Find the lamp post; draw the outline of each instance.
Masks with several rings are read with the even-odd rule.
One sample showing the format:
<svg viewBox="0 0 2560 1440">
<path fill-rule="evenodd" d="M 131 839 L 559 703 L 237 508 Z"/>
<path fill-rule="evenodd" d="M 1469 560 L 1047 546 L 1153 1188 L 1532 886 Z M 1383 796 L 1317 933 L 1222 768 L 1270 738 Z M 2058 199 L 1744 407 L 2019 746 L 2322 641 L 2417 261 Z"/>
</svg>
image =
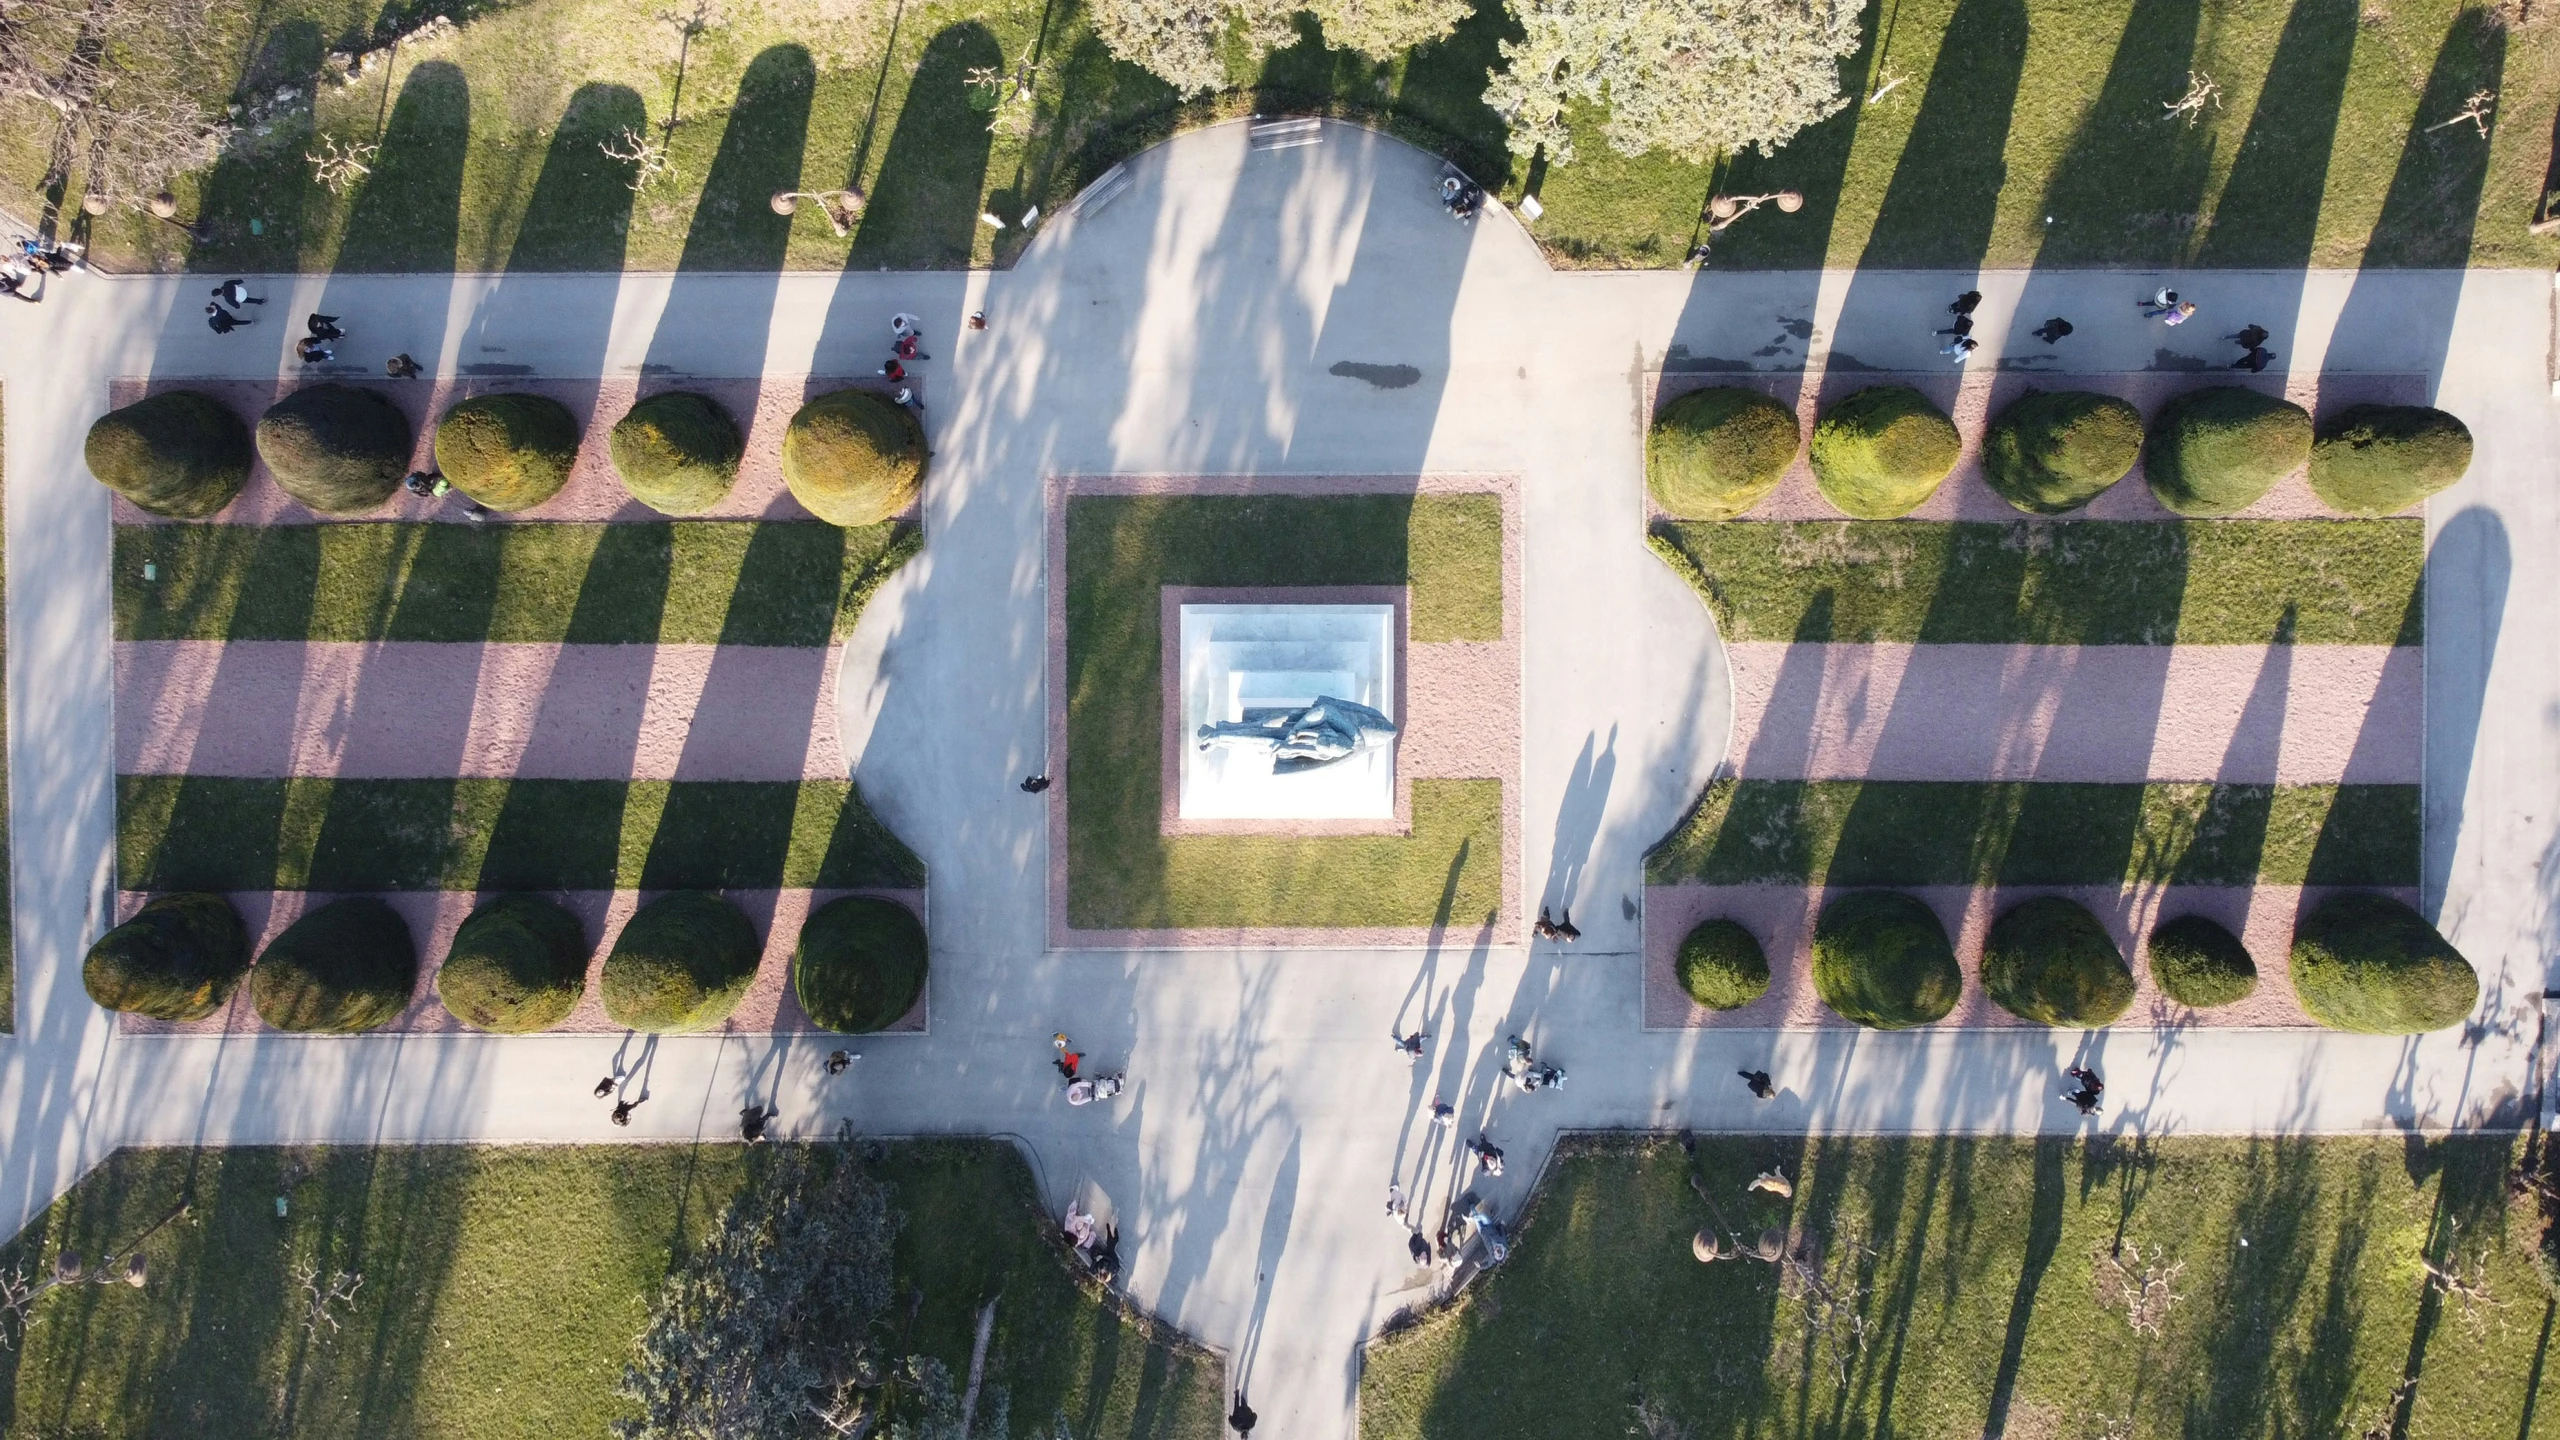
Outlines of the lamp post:
<svg viewBox="0 0 2560 1440">
<path fill-rule="evenodd" d="M 862 214 L 867 202 L 862 192 L 848 189 L 822 192 L 776 192 L 769 203 L 773 212 L 786 217 L 794 215 L 802 200 L 813 200 L 819 203 L 835 234 L 840 238 L 850 234 L 852 221 Z"/>
</svg>

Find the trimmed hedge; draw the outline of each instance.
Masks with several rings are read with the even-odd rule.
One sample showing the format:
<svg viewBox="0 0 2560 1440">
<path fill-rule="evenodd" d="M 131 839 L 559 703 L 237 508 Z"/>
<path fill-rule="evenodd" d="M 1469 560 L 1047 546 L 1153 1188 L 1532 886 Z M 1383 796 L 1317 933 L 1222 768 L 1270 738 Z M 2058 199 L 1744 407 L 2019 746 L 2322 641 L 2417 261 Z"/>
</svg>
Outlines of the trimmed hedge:
<svg viewBox="0 0 2560 1440">
<path fill-rule="evenodd" d="M 540 395 L 512 393 L 478 396 L 451 407 L 438 424 L 433 445 L 437 468 L 453 486 L 485 507 L 502 513 L 527 510 L 551 498 L 567 483 L 580 447 L 580 429 L 573 415 L 561 403 Z"/>
<path fill-rule="evenodd" d="M 2461 419 L 2433 407 L 2366 404 L 2349 407 L 2321 428 L 2310 453 L 2310 483 L 2324 504 L 2351 515 L 2376 516 L 2396 513 L 2461 480 L 2471 463 L 2474 440 Z"/>
<path fill-rule="evenodd" d="M 697 515 L 715 506 L 732 489 L 743 454 L 743 439 L 735 422 L 719 403 L 698 393 L 677 391 L 642 398 L 609 432 L 609 454 L 617 473 L 634 498 L 666 515 Z"/>
<path fill-rule="evenodd" d="M 250 964 L 248 937 L 242 922 L 227 900 L 209 892 L 161 895 L 147 902 L 135 917 L 103 934 L 87 951 L 82 973 L 88 995 L 103 1008 L 175 1023 L 202 1019 L 218 1011 L 231 997 Z"/>
<path fill-rule="evenodd" d="M 198 519 L 217 513 L 237 495 L 249 476 L 253 456 L 249 432 L 236 413 L 211 396 L 191 391 L 171 391 L 153 395 L 100 417 L 89 429 L 84 446 L 85 463 L 96 479 L 147 512 L 171 518 Z"/>
<path fill-rule="evenodd" d="M 1962 979 L 1949 939 L 1935 912 L 1917 898 L 1896 891 L 1859 891 L 1827 903 L 1818 918 L 1813 943 L 1813 976 L 1820 999 L 1842 1017 L 1873 1029 L 1901 1029 L 1932 1023 L 1950 1014 L 1962 992 Z"/>
<path fill-rule="evenodd" d="M 387 397 L 376 391 L 336 384 L 321 384 L 301 388 L 277 401 L 260 419 L 256 432 L 257 450 L 282 489 L 315 512 L 336 515 L 361 514 L 378 508 L 394 493 L 407 472 L 414 448 L 409 420 Z"/>
<path fill-rule="evenodd" d="M 252 971 L 251 990 L 258 1015 L 271 1027 L 290 1032 L 350 1033 L 376 1029 L 400 1016 L 416 989 L 418 958 L 408 924 L 380 899 L 351 895 L 306 913 L 268 944 Z"/>
<path fill-rule="evenodd" d="M 1718 521 L 1739 517 L 1765 498 L 1781 481 L 1803 441 L 1794 411 L 1758 392 L 1732 387 L 1710 387 L 1678 396 L 1658 411 L 1647 439 L 1647 483 L 1658 506 L 1682 520 Z"/>
<path fill-rule="evenodd" d="M 546 1030 L 566 1018 L 582 995 L 589 951 L 582 923 L 565 908 L 538 895 L 504 894 L 473 912 L 458 929 L 435 981 L 438 997 L 450 1014 L 469 1027 L 490 1033 L 513 1034 Z"/>
<path fill-rule="evenodd" d="M 678 1033 L 711 1029 L 729 1016 L 753 980 L 762 949 L 754 926 L 735 904 L 708 891 L 691 890 L 669 893 L 642 906 L 622 930 L 604 964 L 600 988 L 606 1013 L 618 1025 L 648 1033 Z"/>
<path fill-rule="evenodd" d="M 847 895 L 818 908 L 803 925 L 792 959 L 792 983 L 799 1003 L 815 1024 L 832 1031 L 861 1034 L 884 1029 L 908 1013 L 924 990 L 928 966 L 928 941 L 919 920 L 905 905 L 883 898 Z"/>
<path fill-rule="evenodd" d="M 2082 391 L 2044 392 L 2030 389 L 2002 411 L 1986 433 L 1981 456 L 1987 483 L 2017 509 L 2034 514 L 2059 514 L 2080 508 L 2124 478 L 2139 457 L 2144 434 L 2140 411 L 2121 398 Z"/>
<path fill-rule="evenodd" d="M 1906 386 L 1878 386 L 1857 391 L 1835 403 L 1818 421 L 1810 444 L 1810 461 L 1824 497 L 1844 513 L 1859 519 L 1891 519 L 1907 514 L 1933 495 L 1957 463 L 1961 439 L 1950 419 L 1917 390 Z"/>
<path fill-rule="evenodd" d="M 2478 979 L 2469 962 L 2414 910 L 2393 898 L 2372 892 L 2350 892 L 2329 898 L 2298 925 L 2291 950 L 2291 976 L 2301 1003 L 2317 1022 L 2338 1030 L 2379 1034 L 2414 1034 L 2454 1025 L 2468 1016 L 2478 998 Z"/>
<path fill-rule="evenodd" d="M 2020 1018 L 2054 1026 L 2097 1028 L 2115 1021 L 2130 1005 L 2135 993 L 2134 979 L 2115 943 L 2089 909 L 2064 896 L 2043 896 L 2026 900 L 1995 919 L 1983 945 L 1982 977 L 1986 993 L 2004 1009 Z"/>
<path fill-rule="evenodd" d="M 2219 923 L 2200 915 L 2187 915 L 2155 928 L 2149 942 L 2149 968 L 2162 991 L 2178 1003 L 2201 1009 L 2233 1003 L 2254 993 L 2258 974 L 2252 958 L 2239 938 Z"/>
<path fill-rule="evenodd" d="M 816 517 L 847 528 L 881 523 L 903 514 L 915 503 L 926 467 L 924 435 L 916 417 L 886 397 L 867 390 L 847 389 L 816 397 L 802 406 L 785 431 L 781 460 L 785 480 L 793 496 Z"/>
<path fill-rule="evenodd" d="M 2194 517 L 2222 516 L 2245 508 L 2310 459 L 2312 428 L 2309 414 L 2297 405 L 2245 388 L 2223 385 L 2191 392 L 2171 400 L 2155 417 L 2146 440 L 2146 479 L 2158 500 L 2171 511 Z"/>
<path fill-rule="evenodd" d="M 1676 963 L 1681 985 L 1696 1003 L 1714 1010 L 1733 1010 L 1752 1003 L 1766 993 L 1771 979 L 1765 953 L 1755 936 L 1744 926 L 1730 919 L 1719 918 L 1702 921 L 1683 938 Z"/>
</svg>

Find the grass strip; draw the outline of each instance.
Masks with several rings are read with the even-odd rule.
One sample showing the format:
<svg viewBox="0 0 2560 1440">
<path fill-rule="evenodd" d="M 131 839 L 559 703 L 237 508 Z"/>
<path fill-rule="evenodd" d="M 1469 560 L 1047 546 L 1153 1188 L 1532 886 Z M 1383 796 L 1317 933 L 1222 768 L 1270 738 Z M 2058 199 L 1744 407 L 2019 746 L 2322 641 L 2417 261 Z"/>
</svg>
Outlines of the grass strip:
<svg viewBox="0 0 2560 1440">
<path fill-rule="evenodd" d="M 229 1436 L 313 1434 L 528 1440 L 601 1435 L 631 1411 L 614 1390 L 672 1260 L 699 1244 L 763 1163 L 736 1144 L 694 1146 L 146 1149 L 117 1152 L 0 1253 L 0 1264 L 47 1274 L 57 1252 L 146 1256 L 151 1284 L 60 1287 L 38 1302 L 23 1344 L 0 1352 L 0 1430 L 113 1439 L 175 1433 Z M 987 1375 L 1009 1389 L 1013 1423 L 1049 1433 L 1055 1416 L 1077 1437 L 1216 1440 L 1224 1410 L 1219 1359 L 1159 1330 L 1074 1276 L 1039 1226 L 1040 1207 L 1024 1160 L 1009 1145 L 985 1140 L 919 1140 L 881 1145 L 871 1161 L 904 1219 L 894 1251 L 900 1353 L 925 1352 L 967 1377 L 979 1305 L 999 1294 Z M 317 1342 L 305 1332 L 296 1265 L 363 1274 L 352 1303 L 334 1306 Z M 183 1201 L 192 1217 L 140 1237 Z"/>
<path fill-rule="evenodd" d="M 1416 642 L 1501 638 L 1501 512 L 1494 496 L 1358 495 L 1318 497 L 1082 497 L 1070 502 L 1066 519 L 1069 924 L 1082 929 L 1206 927 L 1471 925 L 1500 908 L 1501 786 L 1497 780 L 1417 781 L 1413 787 L 1413 828 L 1408 837 L 1164 836 L 1160 833 L 1162 723 L 1160 589 L 1168 584 L 1224 587 L 1408 585 L 1410 638 Z"/>
<path fill-rule="evenodd" d="M 680 521 L 631 523 L 529 523 L 480 526 L 403 522 L 278 526 L 168 525 L 118 527 L 115 537 L 114 625 L 122 640 L 290 640 L 822 646 L 844 633 L 878 584 L 921 547 L 920 531 L 887 524 L 845 531 L 819 522 Z"/>
<path fill-rule="evenodd" d="M 1985 644 L 2420 644 L 2425 542 L 2422 521 L 1760 522 L 1712 524 L 1657 523 L 1650 536 L 1656 551 L 1700 592 L 1728 641 L 1980 643 Z"/>
<path fill-rule="evenodd" d="M 2412 785 L 2083 784 L 2040 782 L 1930 782 L 1753 780 L 1724 777 L 1709 783 L 1694 809 L 1647 859 L 1648 883 L 1890 885 L 2308 884 L 2370 886 L 2415 886 L 2420 876 L 2420 787 Z"/>
<path fill-rule="evenodd" d="M 923 863 L 872 814 L 852 781 L 752 782 L 267 778 L 121 775 L 118 782 L 119 865 L 124 887 L 139 890 L 313 890 L 317 891 L 911 887 L 923 884 Z"/>
<path fill-rule="evenodd" d="M 2394 1385 L 2416 1376 L 2413 1436 L 2507 1437 L 2548 1433 L 2548 1294 L 2535 1269 L 2533 1202 L 2509 1202 L 2506 1180 L 2524 1142 L 2506 1135 L 2452 1137 L 1902 1138 L 1696 1135 L 1694 1162 L 1669 1137 L 1565 1139 L 1513 1236 L 1511 1256 L 1450 1306 L 1369 1347 L 1358 1379 L 1363 1440 L 1542 1440 L 1563 1435 L 2139 1437 L 2388 1434 L 2412 1413 Z M 1689 1242 L 1702 1226 L 1722 1240 L 1772 1230 L 1821 1243 L 1823 1287 L 1809 1293 L 1756 1260 L 1693 1263 Z M 2116 1278 L 2156 1266 L 2174 1297 L 2156 1334 L 2135 1333 Z M 2453 1267 L 2486 1294 L 2460 1302 L 2429 1284 L 2420 1262 Z M 1745 1190 L 1754 1175 L 1772 1169 L 1794 1181 L 1791 1199 Z"/>
</svg>

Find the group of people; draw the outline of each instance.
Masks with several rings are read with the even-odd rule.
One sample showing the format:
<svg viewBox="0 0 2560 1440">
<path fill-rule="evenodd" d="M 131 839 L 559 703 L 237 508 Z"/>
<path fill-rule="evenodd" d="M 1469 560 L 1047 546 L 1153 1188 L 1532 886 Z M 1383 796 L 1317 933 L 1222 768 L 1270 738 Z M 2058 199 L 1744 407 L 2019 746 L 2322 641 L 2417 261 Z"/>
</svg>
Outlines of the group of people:
<svg viewBox="0 0 2560 1440">
<path fill-rule="evenodd" d="M 922 339 L 919 317 L 903 311 L 891 316 L 892 354 L 878 372 L 898 386 L 893 396 L 896 404 L 921 413 L 924 407 L 909 380 L 905 362 L 931 359 L 920 348 Z M 972 316 L 973 324 L 982 324 L 982 316 Z"/>
<path fill-rule="evenodd" d="M 1053 1048 L 1058 1052 L 1053 1063 L 1065 1080 L 1066 1098 L 1070 1105 L 1081 1106 L 1110 1099 L 1122 1092 L 1126 1083 L 1125 1071 L 1088 1076 L 1081 1073 L 1084 1055 L 1071 1049 L 1069 1037 L 1062 1032 L 1053 1036 Z"/>
<path fill-rule="evenodd" d="M 1984 297 L 1977 289 L 1960 294 L 1947 308 L 1953 319 L 1950 325 L 1932 333 L 1945 339 L 1938 352 L 1961 366 L 1979 346 L 1973 337 L 1974 313 Z M 2156 319 L 2171 327 L 2184 324 L 2199 308 L 2167 285 L 2135 303 L 2145 319 Z M 2244 353 L 2228 367 L 2261 374 L 2277 356 L 2263 347 L 2270 334 L 2264 327 L 2253 324 L 2227 337 L 2242 347 Z M 2067 318 L 2053 315 L 2029 333 L 2049 346 L 2074 333 L 2075 327 Z"/>
<path fill-rule="evenodd" d="M 1551 1063 L 1537 1061 L 1529 1044 L 1515 1034 L 1509 1037 L 1503 1072 L 1523 1093 L 1534 1093 L 1542 1089 L 1560 1088 L 1565 1081 L 1565 1072 Z"/>
<path fill-rule="evenodd" d="M 1539 938 L 1557 943 L 1567 943 L 1579 939 L 1582 933 L 1570 920 L 1569 907 L 1563 910 L 1561 920 L 1552 918 L 1548 907 L 1542 906 L 1532 932 Z"/>
<path fill-rule="evenodd" d="M 1462 221 L 1471 220 L 1480 212 L 1485 196 L 1484 188 L 1460 174 L 1448 173 L 1443 176 L 1440 186 L 1441 202 L 1451 216 Z"/>
<path fill-rule="evenodd" d="M 0 258 L 0 294 L 29 303 L 41 303 L 51 275 L 75 273 L 86 269 L 85 247 L 73 242 L 49 242 L 31 237 L 21 237 L 14 241 L 4 258 Z"/>
<path fill-rule="evenodd" d="M 611 1122 L 617 1126 L 629 1127 L 632 1110 L 647 1098 L 645 1086 L 637 1097 L 628 1094 L 616 1095 L 621 1088 L 623 1078 L 620 1072 L 620 1063 L 617 1059 L 616 1069 L 599 1080 L 592 1093 L 596 1099 L 615 1097 L 616 1102 L 611 1113 Z"/>
</svg>

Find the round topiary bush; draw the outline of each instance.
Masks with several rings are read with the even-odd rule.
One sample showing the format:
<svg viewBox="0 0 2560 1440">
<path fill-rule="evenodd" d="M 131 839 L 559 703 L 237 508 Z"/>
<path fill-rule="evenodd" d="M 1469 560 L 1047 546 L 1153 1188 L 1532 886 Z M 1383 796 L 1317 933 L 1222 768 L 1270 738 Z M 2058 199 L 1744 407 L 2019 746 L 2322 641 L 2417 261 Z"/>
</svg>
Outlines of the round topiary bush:
<svg viewBox="0 0 2560 1440">
<path fill-rule="evenodd" d="M 1658 506 L 1678 519 L 1718 521 L 1740 517 L 1777 487 L 1802 443 L 1794 411 L 1757 392 L 1731 387 L 1715 387 L 1684 393 L 1663 406 L 1655 418 L 1647 442 L 1647 483 Z"/>
<path fill-rule="evenodd" d="M 2200 915 L 2188 915 L 2158 926 L 2149 940 L 2149 969 L 2163 992 L 2178 1003 L 2201 1009 L 2233 1003 L 2254 993 L 2258 981 L 2255 964 L 2242 942 L 2221 924 Z"/>
<path fill-rule="evenodd" d="M 717 504 L 733 486 L 744 450 L 739 428 L 723 407 L 709 397 L 693 392 L 667 392 L 642 399 L 611 429 L 609 455 L 625 486 L 636 499 L 662 513 L 681 516 L 700 514 Z"/>
<path fill-rule="evenodd" d="M 1985 992 L 2001 1007 L 2023 1019 L 2054 1026 L 2096 1028 L 2111 1023 L 2125 1011 L 2134 997 L 2136 983 L 2118 948 L 2095 916 L 2079 903 L 2061 896 L 2042 896 L 2025 901 L 1996 918 L 1986 937 L 1981 968 Z"/>
<path fill-rule="evenodd" d="M 606 1014 L 618 1025 L 649 1033 L 676 1033 L 710 1028 L 728 1017 L 754 978 L 761 949 L 754 926 L 735 904 L 706 891 L 683 891 L 666 894 L 644 905 L 623 928 L 606 960 L 600 985 Z"/>
<path fill-rule="evenodd" d="M 360 896 L 341 898 L 303 915 L 267 945 L 251 975 L 252 997 L 260 1018 L 275 1029 L 296 1032 L 349 1033 L 375 1029 L 400 1016 L 415 992 L 418 966 L 416 950 L 406 921 L 380 899 Z"/>
<path fill-rule="evenodd" d="M 2246 388 L 2223 386 L 2194 391 L 2171 400 L 2155 418 L 2146 440 L 2146 478 L 2159 503 L 2181 515 L 2204 517 L 2227 515 L 2247 507 L 2308 460 L 2313 434 L 2309 414 L 2297 405 Z"/>
<path fill-rule="evenodd" d="M 2291 976 L 2303 1008 L 2319 1023 L 2340 1030 L 2379 1034 L 2414 1034 L 2453 1025 L 2468 1016 L 2478 997 L 2478 978 L 2469 963 L 2420 914 L 2393 898 L 2369 892 L 2350 892 L 2327 899 L 2297 927 L 2291 951 Z"/>
<path fill-rule="evenodd" d="M 2460 419 L 2432 407 L 2366 404 L 2350 407 L 2321 428 L 2310 455 L 2310 483 L 2325 505 L 2351 515 L 2376 516 L 2396 513 L 2461 480 L 2471 463 L 2474 441 Z"/>
<path fill-rule="evenodd" d="M 1824 1003 L 1846 1019 L 1876 1029 L 1898 1029 L 1933 1023 L 1950 1013 L 1961 994 L 1962 980 L 1948 937 L 1935 912 L 1913 896 L 1893 891 L 1860 891 L 1832 900 L 1818 916 L 1813 944 L 1813 972 L 1817 992 Z"/>
<path fill-rule="evenodd" d="M 1932 496 L 1957 462 L 1961 444 L 1953 422 L 1918 391 L 1906 386 L 1878 386 L 1857 391 L 1834 404 L 1818 421 L 1810 444 L 1810 461 L 1823 494 L 1835 507 L 1856 519 L 1887 519 L 1905 515 Z"/>
<path fill-rule="evenodd" d="M 336 384 L 321 384 L 301 388 L 277 401 L 259 420 L 256 437 L 259 454 L 283 490 L 316 512 L 336 515 L 357 514 L 376 509 L 392 495 L 409 469 L 414 440 L 407 417 L 380 392 Z"/>
<path fill-rule="evenodd" d="M 1715 1010 L 1735 1010 L 1760 998 L 1769 989 L 1770 973 L 1764 951 L 1754 935 L 1735 920 L 1717 918 L 1700 922 L 1682 941 L 1677 960 L 1679 979 L 1685 991 L 1700 1005 Z"/>
<path fill-rule="evenodd" d="M 245 484 L 253 460 L 249 432 L 236 413 L 212 397 L 192 391 L 169 391 L 151 396 L 100 417 L 88 430 L 84 448 L 85 462 L 95 478 L 148 513 L 174 518 L 197 519 L 214 514 L 228 504 Z"/>
<path fill-rule="evenodd" d="M 2139 411 L 2123 399 L 2091 392 L 2043 392 L 2030 389 L 2001 413 L 1985 435 L 1982 456 L 1986 482 L 2017 509 L 2035 514 L 2060 514 L 2082 507 L 2126 476 L 2139 456 L 2144 431 Z"/>
<path fill-rule="evenodd" d="M 817 397 L 804 404 L 786 428 L 780 462 L 792 495 L 815 516 L 843 527 L 877 524 L 905 512 L 915 501 L 926 465 L 922 428 L 909 412 L 881 394 L 850 388 Z"/>
<path fill-rule="evenodd" d="M 580 920 L 556 903 L 536 895 L 510 894 L 496 898 L 470 915 L 459 927 L 435 981 L 439 1000 L 456 1019 L 475 1029 L 503 1035 L 547 1030 L 567 1017 L 582 994 L 589 950 Z"/>
<path fill-rule="evenodd" d="M 213 1014 L 227 1002 L 250 965 L 247 933 L 229 902 L 214 894 L 185 893 L 159 896 L 147 902 L 135 917 L 103 934 L 87 951 L 83 969 L 84 986 L 92 999 L 103 1008 L 171 1022 L 195 1021 Z"/>
<path fill-rule="evenodd" d="M 921 924 L 907 906 L 882 898 L 851 896 L 837 899 L 816 910 L 804 924 L 793 954 L 792 979 L 798 1002 L 814 1022 L 826 1029 L 853 1034 L 882 1030 L 907 1014 L 923 991 L 927 973 L 927 940 Z"/>
<path fill-rule="evenodd" d="M 433 448 L 438 469 L 452 485 L 480 504 L 499 512 L 523 511 L 550 499 L 567 483 L 580 447 L 580 429 L 573 415 L 558 401 L 532 394 L 492 394 L 467 399 L 448 410 L 437 426 Z"/>
</svg>

